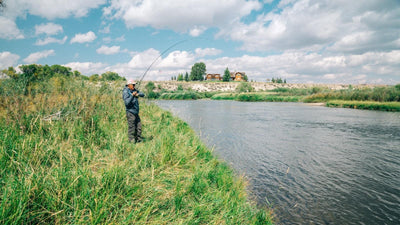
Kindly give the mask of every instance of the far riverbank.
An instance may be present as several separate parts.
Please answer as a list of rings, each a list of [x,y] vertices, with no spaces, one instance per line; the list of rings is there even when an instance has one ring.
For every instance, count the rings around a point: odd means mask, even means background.
[[[330,107],[338,107],[386,111],[400,111],[400,84],[395,86],[385,85],[364,85],[324,84],[293,84],[257,82],[190,82],[168,81],[148,81],[143,84],[149,98],[171,100],[191,100],[207,98],[214,100],[231,100],[257,102],[294,102],[317,103]]]

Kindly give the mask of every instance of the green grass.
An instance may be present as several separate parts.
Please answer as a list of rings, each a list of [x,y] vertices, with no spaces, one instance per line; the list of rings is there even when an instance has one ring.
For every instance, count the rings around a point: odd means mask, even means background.
[[[327,104],[328,107],[341,107],[345,108],[364,109],[370,110],[389,111],[400,111],[400,102],[384,102],[364,101],[351,101],[336,100],[332,101],[328,101]]]
[[[238,95],[237,94],[236,100],[241,101],[247,101],[254,102],[258,101],[273,102],[297,102],[301,101],[302,97],[300,96],[288,96],[274,95],[263,93],[242,93]]]
[[[122,83],[104,84],[99,88],[84,82],[68,82],[63,84],[63,88],[49,88],[49,92],[26,96],[13,93],[13,88],[3,87],[0,97],[0,224],[271,224],[271,212],[267,209],[257,209],[246,194],[246,180],[235,175],[226,164],[216,159],[186,123],[154,105],[141,101],[141,113],[145,142],[135,145],[129,143],[127,137],[127,127],[124,106],[121,97]],[[44,120],[57,112],[61,112],[60,117],[54,116],[53,120]]]
[[[194,92],[189,92],[179,91],[181,92],[165,93],[161,94],[159,98],[159,99],[170,100],[195,100],[203,98],[203,96],[198,93]]]
[[[237,94],[235,93],[218,93],[220,94],[216,94],[211,97],[212,100],[235,100],[237,96]]]
[[[275,102],[297,102],[301,101],[303,97],[301,96],[286,96],[278,95],[281,93],[271,92],[251,92],[247,93],[224,93],[216,94],[211,97],[212,100],[228,100],[247,101],[254,102],[258,101]]]

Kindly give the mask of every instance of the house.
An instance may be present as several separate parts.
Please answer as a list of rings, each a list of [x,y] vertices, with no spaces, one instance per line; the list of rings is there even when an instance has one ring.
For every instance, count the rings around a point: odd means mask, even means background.
[[[246,81],[244,77],[245,77],[245,72],[230,72],[231,80],[236,81]]]
[[[207,74],[206,76],[206,80],[222,80],[222,78],[220,74]]]

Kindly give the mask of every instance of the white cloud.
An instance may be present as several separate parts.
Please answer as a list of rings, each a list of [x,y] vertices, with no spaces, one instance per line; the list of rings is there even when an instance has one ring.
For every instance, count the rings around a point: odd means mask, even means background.
[[[317,51],[322,50],[329,46],[328,51],[337,52],[345,51],[359,54],[368,51],[377,51],[393,49],[399,36],[397,31],[400,29],[400,11],[398,5],[395,0],[387,0],[379,1],[375,0],[363,1],[341,1],[319,0],[282,0],[279,5],[280,10],[273,11],[261,14],[257,17],[255,21],[248,24],[238,20],[234,21],[230,26],[222,27],[218,35],[220,37],[225,37],[243,43],[242,49],[250,51],[277,51],[294,50]]]
[[[158,66],[158,68],[165,69],[179,69],[191,67],[193,65],[195,58],[192,54],[186,51],[174,51],[167,55],[168,56],[163,59],[162,60]]]
[[[206,65],[208,73],[223,73],[226,67],[231,71],[245,71],[250,80],[264,81],[268,78],[277,77],[285,78],[290,83],[349,83],[356,84],[370,82],[391,84],[400,83],[400,64],[396,63],[400,61],[400,50],[395,50],[388,52],[370,52],[354,55],[329,55],[317,53],[307,53],[299,51],[286,51],[281,54],[265,56],[264,57],[258,56],[245,55],[238,57],[222,57],[214,59],[202,60]],[[102,73],[106,71],[114,71],[125,77],[135,79],[140,79],[148,68],[149,70],[146,75],[145,80],[169,80],[171,76],[176,76],[180,73],[190,72],[192,65],[200,59],[199,53],[203,51],[211,53],[212,51],[206,50],[213,48],[197,49],[193,52],[183,51],[173,51],[166,56],[160,57],[160,51],[151,48],[142,52],[135,53],[132,58],[128,63],[121,63],[109,66],[101,63],[77,63],[68,64],[69,67],[82,71],[86,74]]]
[[[110,33],[110,26],[112,25],[108,25],[104,27],[100,30],[98,31],[101,33],[105,33],[106,34]]]
[[[87,0],[83,1],[79,0],[71,0],[67,1],[61,0],[51,0],[53,1],[45,0],[13,0],[6,2],[6,8],[4,9],[4,13],[11,18],[15,18],[19,16],[23,16],[27,13],[33,15],[42,17],[50,20],[58,18],[67,18],[71,16],[78,17],[82,17],[87,15],[90,9],[94,9],[107,2],[104,0]]]
[[[160,52],[152,48],[151,48],[147,50],[136,54],[133,56],[129,63],[128,62],[129,67],[136,68],[144,69],[148,67],[154,61],[160,56]]]
[[[190,29],[189,34],[194,37],[200,36],[207,28],[208,27],[202,26],[198,27],[198,26],[193,27],[195,28]]]
[[[213,48],[206,48],[204,49],[198,48],[195,49],[196,56],[201,57],[208,56],[206,55],[213,56],[218,55],[222,53],[222,50],[217,49]]]
[[[193,36],[198,36],[208,28],[213,27],[225,26],[233,21],[238,20],[244,16],[249,15],[251,11],[260,9],[262,5],[260,2],[253,0],[231,0],[222,2],[211,0],[166,0],[162,1],[154,0],[111,0],[111,5],[103,9],[104,15],[114,18],[122,19],[128,28],[150,26],[159,29],[171,29],[180,32],[188,32]]]
[[[93,62],[73,62],[63,65],[72,69],[72,70],[76,70],[80,72],[85,75],[100,74],[105,73],[103,72],[109,71],[106,69],[107,65],[107,64],[102,63],[98,62],[97,63]]]
[[[47,50],[43,51],[30,54],[28,57],[23,60],[26,63],[30,64],[35,63],[41,59],[43,58],[47,58],[49,56],[54,55],[54,50]]]
[[[3,39],[23,39],[24,37],[24,36],[18,28],[15,22],[9,18],[8,18],[1,16],[0,17],[0,38]]]
[[[63,37],[65,38],[59,39],[51,37],[48,37],[42,40],[36,40],[38,41],[34,44],[39,46],[46,45],[52,43],[64,44],[66,41],[68,37],[66,36]]]
[[[91,42],[95,40],[97,38],[94,32],[90,31],[88,33],[84,34],[77,34],[71,39],[70,43],[82,43]]]
[[[35,33],[36,35],[45,34],[50,36],[51,35],[55,35],[63,32],[63,28],[61,25],[52,23],[46,23],[48,24],[35,25]]]
[[[21,56],[8,52],[0,52],[0,69],[3,69],[8,67],[13,66],[17,63],[20,57]]]
[[[103,45],[95,51],[99,54],[111,55],[116,54],[120,52],[120,46],[114,46],[108,47],[104,45]]]

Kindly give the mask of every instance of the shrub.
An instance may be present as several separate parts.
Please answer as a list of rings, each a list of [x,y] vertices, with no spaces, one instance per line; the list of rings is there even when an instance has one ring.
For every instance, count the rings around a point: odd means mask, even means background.
[[[241,82],[236,88],[236,92],[240,93],[245,92],[250,92],[254,90],[254,89],[250,83],[246,82]]]

